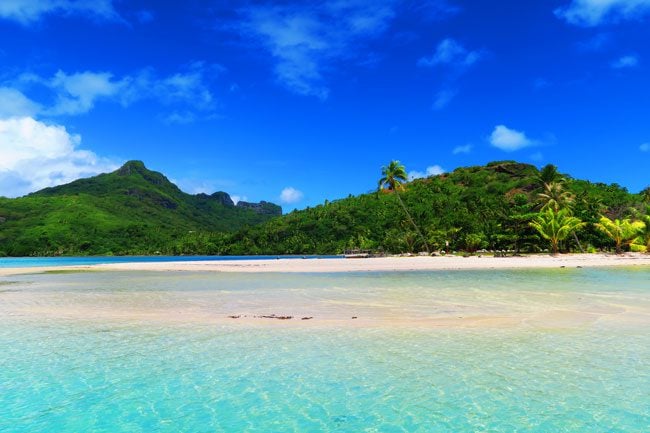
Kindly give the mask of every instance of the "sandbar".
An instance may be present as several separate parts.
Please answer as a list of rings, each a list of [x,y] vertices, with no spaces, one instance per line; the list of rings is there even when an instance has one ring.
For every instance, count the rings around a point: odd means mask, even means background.
[[[379,272],[404,271],[449,270],[513,269],[538,268],[634,266],[650,266],[650,254],[630,253],[621,255],[597,253],[593,254],[535,255],[503,257],[483,256],[475,256],[465,257],[452,255],[432,257],[427,256],[338,259],[288,259],[282,258],[266,260],[229,260],[195,261],[145,262],[133,262],[72,266],[0,268],[0,276],[65,270],[66,271],[186,271],[262,273],[266,272],[287,273]]]

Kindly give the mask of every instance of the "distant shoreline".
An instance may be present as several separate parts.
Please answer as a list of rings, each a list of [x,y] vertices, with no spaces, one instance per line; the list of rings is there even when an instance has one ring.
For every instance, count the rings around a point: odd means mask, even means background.
[[[0,276],[60,271],[177,271],[261,273],[269,272],[280,273],[310,273],[415,271],[505,269],[536,269],[551,268],[633,266],[650,266],[650,254],[629,253],[624,255],[602,254],[569,254],[556,256],[542,255],[511,257],[474,256],[470,257],[451,256],[439,257],[398,257],[364,258],[334,260],[316,259],[305,260],[289,259],[270,259],[234,260],[159,262],[132,262],[86,265],[0,268]]]

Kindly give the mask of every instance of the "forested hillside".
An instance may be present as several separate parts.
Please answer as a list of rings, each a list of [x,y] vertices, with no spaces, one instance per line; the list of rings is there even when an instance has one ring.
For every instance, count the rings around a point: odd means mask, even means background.
[[[15,256],[38,255],[55,255],[152,254],[163,251],[169,251],[174,242],[194,232],[227,232],[263,222],[281,214],[281,208],[271,203],[239,203],[236,207],[227,193],[189,195],[183,192],[160,173],[148,170],[141,161],[130,161],[115,172],[78,180],[68,184],[42,190],[24,197],[14,199],[0,198],[0,254]]]
[[[339,200],[289,214],[261,225],[244,229],[233,234],[202,239],[207,251],[224,254],[318,254],[341,253],[346,249],[356,248],[395,253],[444,250],[475,251],[479,249],[528,251],[533,252],[551,248],[551,244],[531,224],[550,206],[557,210],[564,208],[584,224],[572,235],[562,240],[560,247],[563,251],[573,251],[613,248],[616,244],[599,226],[601,217],[624,221],[647,219],[650,194],[632,194],[616,184],[609,185],[574,179],[558,173],[553,166],[547,166],[541,173],[535,166],[509,161],[502,161],[474,167],[460,168],[450,173],[405,183],[399,191],[384,190]],[[647,237],[634,241],[645,243]]]

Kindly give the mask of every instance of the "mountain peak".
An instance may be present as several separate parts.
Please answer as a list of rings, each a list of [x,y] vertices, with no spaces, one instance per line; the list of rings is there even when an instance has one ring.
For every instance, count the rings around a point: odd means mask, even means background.
[[[161,173],[150,170],[146,167],[142,161],[138,160],[129,160],[113,173],[116,175],[125,177],[132,176],[140,177],[147,182],[154,185],[170,188],[176,192],[180,192],[177,187],[166,177]]]
[[[133,173],[138,173],[142,174],[144,172],[149,172],[149,171],[144,164],[143,161],[137,160],[130,160],[123,164],[116,172],[119,175],[129,175]]]

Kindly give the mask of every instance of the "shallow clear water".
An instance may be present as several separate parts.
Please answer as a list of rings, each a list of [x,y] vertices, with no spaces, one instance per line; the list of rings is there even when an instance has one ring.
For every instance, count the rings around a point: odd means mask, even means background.
[[[110,272],[24,275],[0,278],[0,431],[5,432],[588,432],[646,432],[650,423],[650,268],[629,269],[587,269],[346,274],[254,274]],[[252,317],[270,313],[295,315],[290,321]]]

